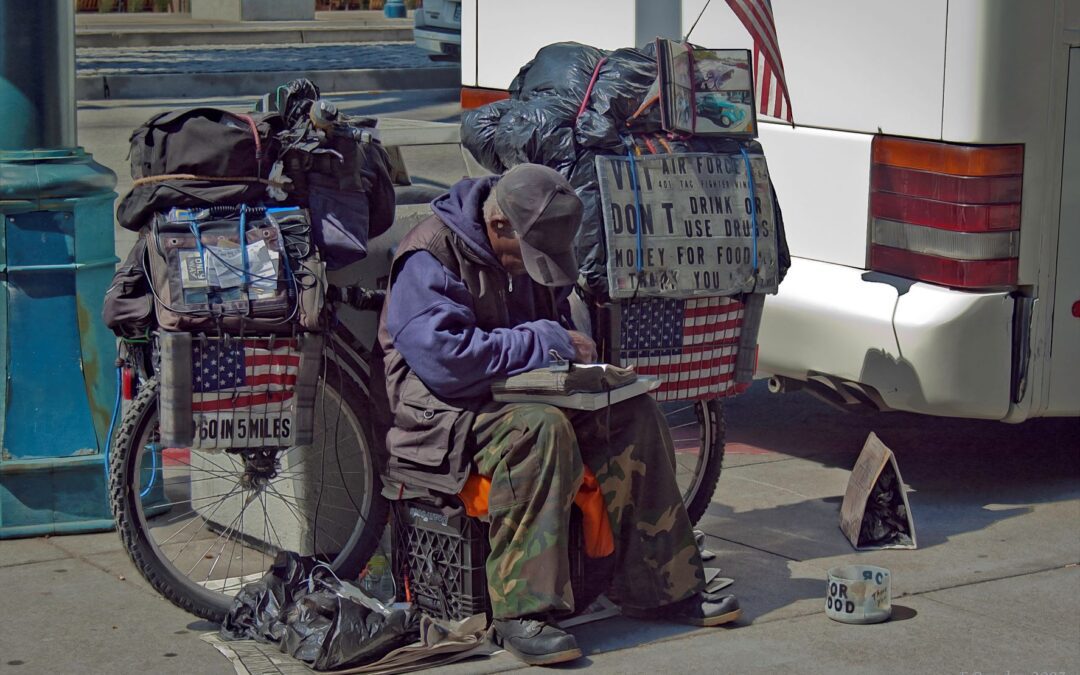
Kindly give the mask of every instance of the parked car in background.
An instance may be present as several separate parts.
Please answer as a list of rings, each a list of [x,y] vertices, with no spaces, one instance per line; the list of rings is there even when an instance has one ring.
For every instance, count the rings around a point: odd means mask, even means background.
[[[430,53],[431,58],[437,60],[459,60],[461,53],[461,0],[424,0],[421,7],[414,11],[414,39],[417,47]]]

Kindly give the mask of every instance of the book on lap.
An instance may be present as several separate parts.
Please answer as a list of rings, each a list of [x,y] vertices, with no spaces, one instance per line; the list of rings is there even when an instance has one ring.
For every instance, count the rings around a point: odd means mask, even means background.
[[[558,407],[586,410],[597,410],[653,390],[660,386],[660,382],[656,377],[638,376],[634,370],[606,364],[573,365],[563,370],[547,368],[536,369],[494,382],[491,388],[494,400],[499,402],[544,403]]]

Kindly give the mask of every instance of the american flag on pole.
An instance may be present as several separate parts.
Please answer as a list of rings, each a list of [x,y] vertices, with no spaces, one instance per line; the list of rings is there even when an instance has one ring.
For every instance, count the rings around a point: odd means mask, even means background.
[[[711,297],[686,300],[655,298],[638,299],[623,304],[621,318],[620,361],[623,366],[633,365],[639,374],[658,376],[663,384],[653,395],[658,401],[710,399],[737,394],[735,374],[745,313],[743,304],[730,297]]]
[[[273,403],[283,403],[293,398],[300,362],[296,341],[287,339],[218,339],[192,342],[192,412],[243,411]]]
[[[784,120],[793,123],[790,100],[770,0],[727,0],[728,5],[740,20],[754,41],[754,76],[759,113]]]

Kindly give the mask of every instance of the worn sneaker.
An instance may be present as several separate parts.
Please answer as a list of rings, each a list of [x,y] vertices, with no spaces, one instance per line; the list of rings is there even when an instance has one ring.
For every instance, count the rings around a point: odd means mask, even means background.
[[[496,643],[504,648],[525,663],[531,665],[549,665],[573,660],[581,657],[582,653],[576,642],[574,636],[542,620],[536,619],[518,618],[520,619],[497,619],[493,621]]]
[[[623,608],[623,614],[635,618],[647,619],[658,618],[696,626],[713,627],[736,621],[742,615],[737,598],[733,595],[724,595],[714,592],[702,592],[676,603],[653,609]]]

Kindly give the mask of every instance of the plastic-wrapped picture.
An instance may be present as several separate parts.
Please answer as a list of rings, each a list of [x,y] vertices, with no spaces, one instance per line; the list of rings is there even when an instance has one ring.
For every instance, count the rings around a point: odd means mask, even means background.
[[[661,114],[664,127],[670,132],[702,135],[756,137],[756,122],[750,54],[747,50],[708,49],[669,40],[657,39],[657,49],[660,83]],[[693,100],[692,110],[687,104]]]

